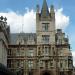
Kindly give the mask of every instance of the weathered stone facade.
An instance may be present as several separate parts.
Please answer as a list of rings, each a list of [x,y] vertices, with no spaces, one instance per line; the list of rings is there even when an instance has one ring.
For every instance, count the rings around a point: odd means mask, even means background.
[[[10,28],[7,24],[6,19],[5,17],[4,19],[2,15],[0,18],[0,63],[4,64],[3,65],[7,66],[7,53],[8,47],[10,36]]]
[[[5,34],[4,32],[0,30],[0,34],[0,38],[4,40],[0,41],[0,49],[1,47],[0,52],[1,53],[0,55],[1,59],[0,57],[1,64],[4,60],[4,63],[6,63],[6,59],[7,60],[7,64],[8,68],[12,70],[13,71],[20,71],[24,74],[22,75],[36,75],[34,74],[39,75],[72,75],[73,65],[73,63],[72,54],[70,50],[70,46],[68,37],[65,37],[65,33],[63,33],[61,29],[57,29],[56,31],[55,26],[55,16],[54,7],[55,6],[51,5],[50,10],[49,12],[48,7],[46,1],[47,0],[44,0],[42,8],[40,13],[40,9],[38,4],[37,6],[36,17],[36,33],[20,33],[10,34],[11,39],[9,44],[6,42],[8,38],[7,39],[5,38],[9,36],[6,36],[7,33],[9,34],[6,30],[5,32],[6,32]],[[1,30],[2,23],[5,24],[5,23],[2,22],[4,21],[0,21],[0,28]],[[8,54],[8,60],[5,57],[7,57],[7,55],[5,55],[6,53],[6,49]],[[2,46],[2,42],[6,44],[5,45],[3,44]],[[2,57],[3,54],[4,57]],[[5,40],[4,42],[2,41]],[[7,49],[8,47],[8,51]],[[5,47],[2,47],[3,46]]]

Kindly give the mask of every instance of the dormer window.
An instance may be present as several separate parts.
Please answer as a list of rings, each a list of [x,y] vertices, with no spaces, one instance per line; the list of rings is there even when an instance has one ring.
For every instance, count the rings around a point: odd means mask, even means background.
[[[22,36],[18,37],[18,38],[16,42],[18,44],[22,44],[23,45],[24,44],[24,40]]]

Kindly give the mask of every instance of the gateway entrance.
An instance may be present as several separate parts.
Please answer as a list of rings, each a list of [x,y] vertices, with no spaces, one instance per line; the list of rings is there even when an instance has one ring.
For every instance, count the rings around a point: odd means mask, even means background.
[[[51,75],[49,71],[44,71],[42,75]]]

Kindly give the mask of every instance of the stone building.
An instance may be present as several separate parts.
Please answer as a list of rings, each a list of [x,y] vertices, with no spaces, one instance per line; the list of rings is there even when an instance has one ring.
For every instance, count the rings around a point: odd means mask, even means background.
[[[4,19],[2,15],[0,18],[0,63],[4,64],[3,65],[7,66],[7,53],[8,47],[10,36],[10,28],[7,24],[6,19],[5,17]]]
[[[8,43],[5,43],[5,45],[1,45],[5,47],[4,50],[1,49],[0,51],[4,51],[5,51],[5,55],[6,53],[6,49],[8,48],[7,53],[8,57],[7,62],[7,66],[10,70],[14,71],[18,72],[16,71],[21,71],[23,75],[36,75],[34,74],[39,75],[72,75],[73,65],[73,61],[72,54],[70,50],[70,46],[68,37],[65,36],[65,32],[64,34],[61,29],[57,29],[56,31],[55,26],[55,14],[54,7],[55,6],[51,5],[50,10],[49,12],[46,0],[44,0],[43,3],[43,5],[41,11],[39,5],[37,5],[36,18],[36,33],[16,33],[10,34],[10,41],[9,45]],[[8,39],[7,37],[9,36],[6,35],[8,31],[5,31],[5,34],[4,32],[0,32],[0,35],[3,35],[5,40],[5,36]],[[2,58],[5,61],[6,60],[6,56]],[[0,40],[0,43],[4,42],[3,41],[1,42]],[[7,30],[5,29],[4,29],[2,30]],[[1,23],[2,23],[4,22],[0,22]],[[0,28],[1,30],[1,26]],[[8,44],[8,46],[6,45]]]

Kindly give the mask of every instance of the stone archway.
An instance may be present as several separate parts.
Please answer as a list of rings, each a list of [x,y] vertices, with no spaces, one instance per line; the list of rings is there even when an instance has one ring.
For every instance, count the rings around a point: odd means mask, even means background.
[[[51,75],[49,71],[43,71],[42,75]]]
[[[33,71],[29,71],[28,75],[33,75]]]

